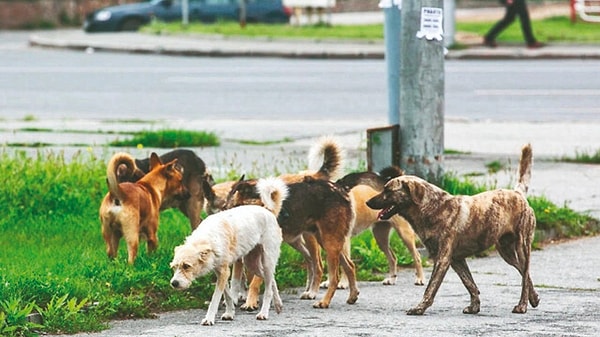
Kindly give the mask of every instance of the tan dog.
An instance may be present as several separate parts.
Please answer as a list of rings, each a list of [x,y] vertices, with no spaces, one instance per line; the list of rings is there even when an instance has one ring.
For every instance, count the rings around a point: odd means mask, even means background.
[[[424,285],[424,276],[420,254],[416,247],[416,233],[404,218],[395,215],[386,221],[379,220],[377,211],[369,208],[365,202],[383,190],[384,186],[390,179],[405,174],[400,168],[393,166],[384,169],[379,174],[372,172],[364,172],[350,173],[336,181],[336,185],[348,191],[351,198],[356,216],[351,236],[355,236],[370,228],[379,247],[387,258],[389,271],[388,276],[383,280],[383,285],[395,285],[397,277],[397,259],[389,244],[390,228],[394,228],[403,241],[413,258],[416,272],[415,285]],[[345,288],[348,283],[346,275],[342,273],[342,278],[339,283],[341,288]],[[350,256],[350,240],[346,240],[345,249]],[[321,284],[321,288],[326,288],[329,282],[325,281]]]
[[[535,308],[540,302],[529,275],[530,254],[536,223],[535,215],[526,198],[526,194],[531,175],[532,157],[531,145],[523,146],[520,162],[519,179],[514,190],[496,190],[484,192],[473,196],[454,196],[416,176],[403,176],[393,179],[385,185],[384,191],[367,202],[368,206],[375,209],[381,209],[380,215],[381,219],[387,219],[398,213],[408,220],[427,248],[434,262],[433,272],[420,304],[408,311],[408,315],[421,315],[430,307],[447,271],[450,266],[458,275],[470,294],[471,300],[470,305],[464,309],[462,313],[475,314],[480,311],[479,291],[468,268],[466,258],[483,251],[493,245],[505,261],[516,268],[522,276],[522,288],[520,301],[513,309],[513,313],[526,313],[528,301]]]
[[[159,158],[154,152],[151,156],[151,171],[135,183],[126,182],[118,183],[117,175],[123,163],[134,163],[133,158],[127,153],[117,153],[111,159],[107,167],[107,180],[109,191],[102,201],[99,212],[102,225],[102,232],[107,248],[107,254],[111,259],[116,257],[119,243],[122,236],[126,239],[129,263],[133,264],[137,254],[140,237],[146,237],[149,252],[154,251],[158,244],[157,233],[159,222],[159,211],[163,198],[186,194],[186,190],[182,184],[183,175],[182,168],[178,166],[176,159],[163,165]]]
[[[256,318],[260,320],[268,319],[269,309],[272,300],[277,313],[281,313],[282,305],[274,275],[280,252],[282,234],[275,215],[281,209],[282,201],[288,193],[284,183],[273,181],[261,180],[265,188],[261,196],[266,206],[245,205],[211,215],[188,237],[183,245],[176,247],[174,257],[171,265],[175,272],[170,284],[177,289],[187,289],[193,280],[212,271],[216,272],[217,284],[202,325],[213,325],[221,296],[225,295],[226,310],[221,319],[232,320],[235,313],[233,292],[237,292],[240,280],[232,279],[232,292],[226,285],[230,274],[229,265],[242,258],[246,268],[265,279],[265,292],[262,307]]]

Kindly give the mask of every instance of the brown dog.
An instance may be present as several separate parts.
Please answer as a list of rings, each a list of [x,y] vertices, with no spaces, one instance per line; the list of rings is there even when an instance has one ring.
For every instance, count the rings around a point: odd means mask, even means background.
[[[309,150],[309,167],[314,168],[309,171],[293,174],[284,174],[279,177],[289,186],[295,183],[303,182],[307,179],[327,182],[335,178],[339,173],[343,159],[343,153],[338,143],[332,137],[323,137]],[[320,255],[320,246],[314,233],[310,231],[304,231],[298,236],[287,236],[284,229],[284,241],[300,252],[307,262],[307,281],[306,290],[301,294],[301,299],[313,299],[317,296],[321,279],[323,272],[323,268]],[[226,208],[230,208],[241,205],[261,205],[259,194],[256,188],[256,180],[242,180],[233,185],[228,197]],[[258,308],[258,293],[262,281],[258,277],[254,277],[250,285],[246,302],[241,308],[248,310],[254,310]],[[320,158],[322,158],[322,163],[318,169],[314,170]],[[239,264],[234,269],[234,274],[239,273]],[[344,191],[334,188],[337,192],[345,194]],[[316,307],[325,307],[322,303],[319,305],[315,304]],[[349,296],[348,303],[354,303],[353,302]],[[336,239],[344,239],[346,237],[336,237]],[[347,219],[340,219],[341,224]],[[359,292],[356,288],[356,297]],[[326,301],[328,306],[330,302]]]
[[[176,149],[160,156],[161,162],[170,162],[177,158],[178,165],[183,168],[183,178],[182,183],[188,192],[184,195],[166,196],[162,202],[160,209],[178,208],[189,220],[192,230],[196,228],[202,220],[201,213],[204,208],[205,200],[203,185],[208,178],[208,175],[205,164],[193,151],[185,149]],[[118,165],[116,170],[118,182],[136,182],[151,170],[151,165],[150,158],[134,160],[133,164],[123,162]]]
[[[379,247],[385,255],[388,261],[389,273],[382,283],[386,285],[395,285],[397,277],[397,259],[389,244],[389,234],[392,227],[394,228],[413,257],[416,272],[415,285],[424,285],[424,275],[420,256],[415,243],[417,238],[415,232],[405,219],[397,215],[392,216],[388,221],[378,220],[378,212],[368,207],[365,202],[382,191],[387,181],[404,173],[400,168],[392,166],[384,169],[378,174],[373,172],[365,172],[351,173],[336,181],[336,185],[348,191],[353,203],[356,219],[353,228],[352,237],[370,228]],[[341,288],[348,283],[344,274],[340,282]],[[348,241],[345,246],[346,251],[350,255],[350,242]],[[322,287],[326,287],[327,282],[323,282]]]
[[[395,214],[399,214],[408,220],[427,248],[434,262],[433,271],[421,303],[406,312],[410,315],[422,315],[426,309],[432,305],[436,293],[449,267],[453,268],[467,289],[471,298],[470,305],[464,309],[462,313],[473,314],[480,312],[479,291],[470,272],[465,259],[470,256],[481,252],[495,244],[497,250],[504,260],[518,270],[522,277],[522,288],[520,301],[513,309],[513,313],[525,313],[527,309],[527,300],[535,308],[539,303],[539,297],[535,291],[529,274],[530,254],[536,223],[535,215],[526,198],[526,194],[531,175],[532,157],[531,145],[523,146],[520,162],[519,179],[514,190],[496,190],[484,192],[473,196],[454,196],[420,178],[413,176],[403,176],[393,179],[385,185],[384,191],[367,202],[368,206],[375,209],[381,209],[380,215],[381,219],[388,219]]]
[[[103,200],[99,209],[103,237],[106,243],[108,257],[116,258],[120,238],[124,237],[127,243],[128,255],[128,263],[133,264],[137,254],[140,236],[146,237],[149,252],[155,251],[158,243],[157,234],[159,220],[159,212],[162,199],[186,194],[185,188],[182,184],[183,174],[182,168],[177,165],[177,159],[163,165],[157,154],[152,153],[150,160],[151,171],[135,183],[126,182],[118,183],[117,176],[121,163],[133,162],[133,158],[129,154],[123,153],[117,153],[111,159],[107,167],[107,180],[109,191]]]

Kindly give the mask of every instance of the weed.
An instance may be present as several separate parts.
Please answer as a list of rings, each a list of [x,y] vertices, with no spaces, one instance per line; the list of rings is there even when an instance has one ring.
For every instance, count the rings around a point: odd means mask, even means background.
[[[36,335],[35,330],[40,328],[43,326],[29,321],[28,317],[33,311],[34,307],[33,303],[24,304],[20,298],[12,297],[11,298],[0,302],[0,336],[32,336]]]
[[[577,151],[575,157],[571,157],[565,156],[560,159],[561,161],[575,163],[596,164],[600,164],[600,149],[599,149],[595,151],[597,152],[590,153],[586,151]]]
[[[133,139],[123,140],[117,140],[110,143],[111,146],[155,147],[160,148],[193,147],[218,146],[220,142],[216,134],[211,132],[197,131],[178,130],[164,129],[166,130],[152,131],[145,131],[134,134]]]

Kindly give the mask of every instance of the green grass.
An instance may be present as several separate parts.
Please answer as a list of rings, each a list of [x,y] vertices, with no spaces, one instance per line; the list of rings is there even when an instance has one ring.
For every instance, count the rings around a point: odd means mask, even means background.
[[[221,143],[214,132],[179,130],[164,129],[165,130],[153,131],[144,131],[136,133],[132,138],[124,140],[116,140],[110,143],[111,146],[124,147],[153,147],[164,148],[187,147],[196,147],[217,146]]]
[[[577,151],[575,156],[573,157],[565,156],[561,158],[560,157],[560,161],[575,163],[596,164],[600,164],[600,149],[593,152],[581,151]]]
[[[143,28],[144,32],[152,34],[209,34],[229,37],[233,36],[272,39],[276,38],[309,39],[323,40],[332,39],[357,40],[366,42],[383,41],[383,24],[346,26],[314,25],[303,26],[254,24],[250,24],[243,28],[233,22],[221,22],[214,24],[191,23],[186,28],[179,23],[167,23],[157,22]],[[598,24],[583,22],[572,23],[568,17],[562,16],[532,21],[534,33],[539,40],[545,42],[561,42],[594,43],[600,42],[600,34],[598,34]],[[456,22],[456,31],[474,34],[482,36],[489,30],[496,21],[487,21],[485,22]],[[518,19],[498,36],[498,41],[522,43],[523,39]]]
[[[28,336],[36,332],[63,333],[102,330],[109,319],[124,318],[153,317],[156,312],[170,310],[202,307],[213,291],[214,275],[209,275],[196,281],[188,291],[173,291],[169,285],[172,272],[169,267],[174,247],[180,244],[191,231],[187,220],[179,211],[167,210],[160,214],[159,247],[154,254],[148,255],[143,244],[133,267],[126,263],[126,249],[122,241],[117,259],[111,262],[106,256],[98,216],[99,205],[106,192],[105,173],[106,159],[96,157],[89,152],[81,152],[68,159],[60,153],[42,151],[32,158],[23,151],[0,153],[0,176],[4,177],[0,196],[0,264],[0,335],[15,336]],[[589,235],[598,231],[598,221],[563,207],[556,206],[542,198],[532,198],[531,202],[536,212],[540,229],[548,228],[563,236]],[[352,240],[352,254],[361,280],[380,280],[387,271],[387,261],[376,245],[371,233],[367,231]],[[276,276],[281,289],[304,286],[306,275],[301,255],[287,245],[283,245]],[[464,178],[448,177],[444,187],[454,193],[474,194],[487,188],[475,185]],[[414,261],[397,235],[392,235],[391,244],[399,259],[399,264],[408,266]],[[38,311],[44,318],[43,326],[39,327],[23,319],[28,313]],[[262,175],[274,174],[261,165]]]

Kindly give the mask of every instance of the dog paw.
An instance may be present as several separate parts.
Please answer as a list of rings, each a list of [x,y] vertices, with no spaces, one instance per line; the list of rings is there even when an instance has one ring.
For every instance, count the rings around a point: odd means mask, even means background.
[[[407,315],[423,315],[425,310],[419,307],[414,307],[416,308],[412,308],[406,311]]]
[[[348,304],[355,304],[358,299],[359,291],[351,291],[346,302]]]
[[[512,313],[525,314],[527,311],[527,307],[526,303],[525,305],[518,304],[520,305],[515,306],[513,310],[512,309]]]
[[[327,289],[329,286],[329,280],[325,281],[324,281],[318,286],[322,289]]]
[[[325,309],[329,307],[329,304],[327,303],[321,302],[323,301],[318,301],[313,304],[313,308],[320,309]]]
[[[229,313],[225,313],[221,316],[221,320],[230,321],[234,319],[234,315]]]
[[[302,293],[300,299],[307,300],[312,300],[316,298],[316,295],[315,295],[310,292],[306,291],[307,292]]]
[[[424,284],[424,280],[419,278],[417,278],[414,283],[415,285],[419,286],[423,286]]]
[[[246,304],[242,304],[240,307],[241,310],[249,312],[255,311],[258,309],[258,305],[257,303],[253,304],[245,303]]]
[[[214,325],[214,321],[206,318],[202,320],[201,325],[207,326],[211,326]]]
[[[382,284],[385,285],[395,285],[397,277],[395,276],[393,277],[389,277],[384,279]]]
[[[529,297],[529,301],[532,307],[535,308],[539,305],[540,299],[538,294],[536,293],[532,294],[531,293]]]
[[[477,304],[477,306],[470,305],[472,306],[465,307],[463,310],[463,313],[466,314],[476,314],[480,312],[480,308]]]
[[[268,319],[268,315],[267,315],[260,313],[258,315],[257,313],[256,319],[259,320],[266,320]]]
[[[283,308],[283,306],[281,302],[275,302],[274,305],[275,309],[277,314],[280,314],[282,312]]]

